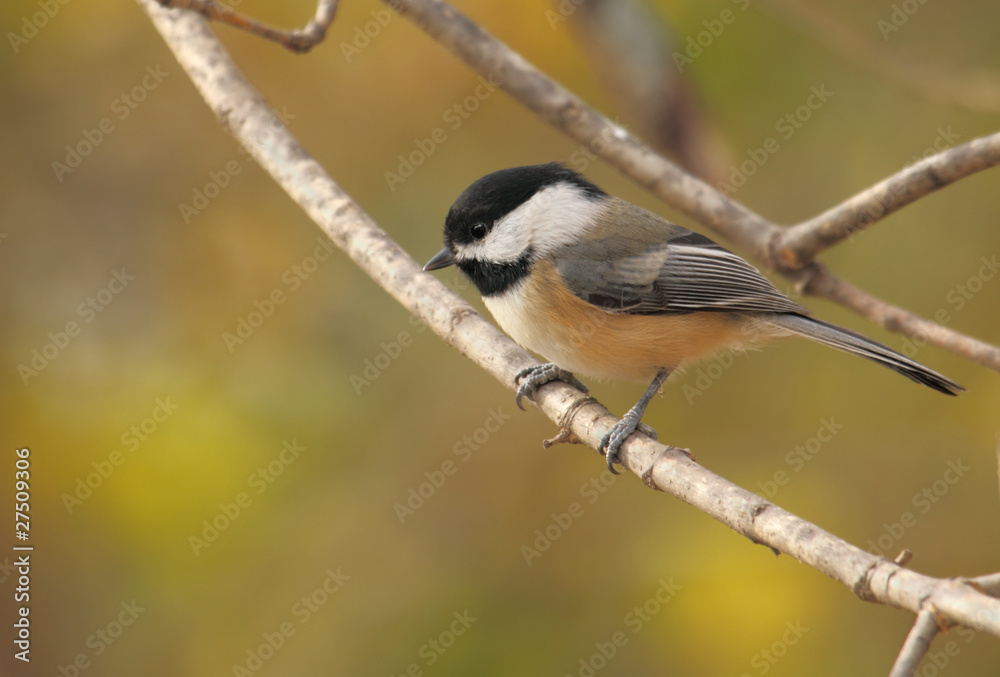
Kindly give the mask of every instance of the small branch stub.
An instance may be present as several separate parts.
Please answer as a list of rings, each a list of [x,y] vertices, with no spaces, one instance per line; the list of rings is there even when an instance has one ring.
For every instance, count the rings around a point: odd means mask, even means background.
[[[166,8],[182,9],[197,12],[207,19],[219,22],[279,44],[296,53],[305,53],[324,40],[327,30],[334,20],[339,0],[319,0],[315,16],[304,28],[295,30],[285,30],[272,27],[236,11],[226,4],[215,0],[155,0]]]

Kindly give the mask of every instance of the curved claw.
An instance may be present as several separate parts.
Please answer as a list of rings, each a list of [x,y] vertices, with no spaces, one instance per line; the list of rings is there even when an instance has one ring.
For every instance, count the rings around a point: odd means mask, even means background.
[[[617,475],[621,474],[614,467],[618,460],[617,456],[621,445],[621,440],[614,444],[613,439],[621,421],[613,429],[603,436],[598,450],[604,453],[608,469],[612,474]]]
[[[526,411],[522,403],[522,399],[524,395],[528,394],[527,389],[522,386],[517,389],[515,399],[516,405],[521,411]]]
[[[514,378],[514,382],[518,387],[516,392],[515,401],[518,408],[525,411],[522,401],[523,397],[527,395],[531,396],[538,386],[534,386],[528,377],[534,374],[542,365],[535,365],[533,366],[524,368],[517,373]],[[528,379],[523,383],[519,383],[523,379]]]
[[[609,471],[614,475],[621,474],[613,467],[618,461],[618,456],[621,445],[637,430],[656,440],[658,435],[653,428],[641,422],[639,413],[631,409],[623,419],[617,422],[602,438],[599,450],[604,452]]]
[[[556,380],[560,380],[570,384],[584,392],[589,392],[586,386],[581,382],[570,372],[560,368],[552,363],[548,363],[524,368],[515,375],[514,381],[517,386],[515,401],[519,409],[525,410],[522,403],[523,397],[533,398],[534,393],[543,385]]]

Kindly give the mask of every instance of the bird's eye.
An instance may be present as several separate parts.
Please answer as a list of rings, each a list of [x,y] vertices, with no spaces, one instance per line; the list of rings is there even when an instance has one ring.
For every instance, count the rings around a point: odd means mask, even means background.
[[[471,234],[475,239],[479,240],[483,238],[487,235],[489,229],[485,223],[480,222],[473,225],[471,229]]]

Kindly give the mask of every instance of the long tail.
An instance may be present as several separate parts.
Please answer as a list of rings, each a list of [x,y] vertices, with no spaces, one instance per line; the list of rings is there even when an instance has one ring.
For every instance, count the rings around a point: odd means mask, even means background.
[[[949,395],[954,395],[966,391],[964,387],[883,345],[853,331],[801,315],[789,314],[779,314],[768,320],[772,324],[794,333],[849,353],[863,357],[883,365],[912,380]]]

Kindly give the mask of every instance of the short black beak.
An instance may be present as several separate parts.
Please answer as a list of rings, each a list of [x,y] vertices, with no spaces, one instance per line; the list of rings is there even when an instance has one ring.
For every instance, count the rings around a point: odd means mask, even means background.
[[[423,268],[424,271],[431,271],[441,269],[455,264],[456,260],[453,252],[447,247],[445,247],[427,262]]]

